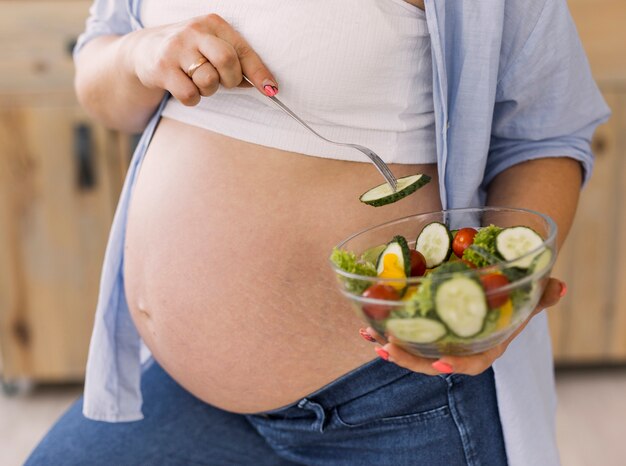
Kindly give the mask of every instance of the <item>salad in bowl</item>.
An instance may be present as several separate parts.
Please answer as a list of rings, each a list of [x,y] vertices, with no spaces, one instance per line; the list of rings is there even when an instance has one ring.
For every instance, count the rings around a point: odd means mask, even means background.
[[[342,293],[351,301],[359,315],[381,335],[394,337],[396,343],[413,354],[425,357],[439,357],[443,355],[468,355],[482,352],[503,342],[529,317],[542,295],[556,257],[556,223],[546,215],[526,209],[485,207],[446,210],[409,216],[361,231],[340,242],[332,251],[330,261]]]

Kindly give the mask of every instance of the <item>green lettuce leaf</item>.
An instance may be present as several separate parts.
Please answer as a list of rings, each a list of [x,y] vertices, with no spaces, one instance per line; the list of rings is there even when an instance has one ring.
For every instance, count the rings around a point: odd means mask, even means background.
[[[503,229],[494,225],[490,225],[480,229],[476,235],[473,244],[485,250],[491,254],[497,256],[496,245],[496,237],[501,230]],[[468,261],[479,267],[490,265],[487,259],[482,255],[468,248],[463,252],[463,259]]]
[[[407,301],[405,306],[405,310],[409,317],[413,317],[417,314],[423,317],[427,315],[434,307],[432,292],[432,273],[423,278],[417,290]]]
[[[330,259],[336,267],[346,272],[359,275],[368,276],[377,276],[376,266],[369,261],[359,260],[354,253],[335,248],[332,253]],[[344,283],[346,291],[356,294],[360,294],[371,285],[372,282],[340,276],[339,277]]]

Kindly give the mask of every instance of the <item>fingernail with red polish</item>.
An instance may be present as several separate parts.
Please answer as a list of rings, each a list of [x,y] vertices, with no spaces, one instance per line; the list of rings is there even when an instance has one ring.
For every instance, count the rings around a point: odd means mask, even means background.
[[[567,293],[567,285],[563,282],[561,282],[561,286],[560,297],[563,298]]]
[[[441,373],[449,374],[453,372],[453,367],[450,365],[442,361],[437,361],[433,363],[432,362],[432,367],[436,370]]]
[[[389,353],[381,347],[376,347],[375,350],[376,352],[383,360],[388,361],[389,359]]]
[[[362,328],[359,331],[359,335],[360,333],[361,337],[370,342],[375,342],[376,340],[366,331],[367,330]]]
[[[271,97],[275,96],[278,92],[278,88],[275,86],[274,86],[267,84],[268,85],[264,85],[263,89],[264,89],[266,95]]]

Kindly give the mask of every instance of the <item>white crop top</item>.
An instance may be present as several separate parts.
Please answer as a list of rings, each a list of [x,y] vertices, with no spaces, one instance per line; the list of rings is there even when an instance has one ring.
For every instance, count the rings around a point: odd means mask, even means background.
[[[388,163],[436,163],[435,124],[432,90],[433,79],[430,40],[424,11],[401,0],[241,0],[142,0],[141,18],[145,28],[172,23],[211,13],[220,15],[242,34],[272,72],[278,83],[280,99],[319,133],[332,140],[359,144],[369,147]],[[355,149],[337,147],[320,140],[273,106],[269,99],[254,89],[226,89],[221,87],[215,95],[204,97],[196,107],[187,107],[171,98],[162,115],[241,140],[289,151],[327,158],[367,162],[367,158]]]

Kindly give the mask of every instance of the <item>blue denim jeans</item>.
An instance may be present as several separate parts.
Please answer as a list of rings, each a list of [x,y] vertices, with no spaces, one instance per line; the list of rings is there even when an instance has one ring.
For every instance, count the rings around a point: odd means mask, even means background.
[[[213,465],[330,465],[423,465],[427,466],[484,465],[502,466],[507,464],[491,369],[476,377],[457,375],[432,377],[414,373],[382,360],[375,360],[343,376],[312,394],[287,407],[260,414],[244,415],[227,412],[204,403],[185,391],[155,363],[144,374],[142,380],[145,420],[113,424],[88,420],[81,415],[82,401],[75,403],[50,431],[26,462],[26,466],[115,465]]]

